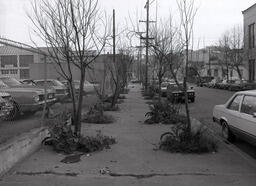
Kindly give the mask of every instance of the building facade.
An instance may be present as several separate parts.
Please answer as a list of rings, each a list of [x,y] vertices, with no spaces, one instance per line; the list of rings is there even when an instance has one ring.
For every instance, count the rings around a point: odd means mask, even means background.
[[[30,64],[33,64],[35,61],[34,53],[23,50],[17,49],[12,47],[4,46],[0,46],[0,76],[7,76],[14,77],[18,79],[28,79],[30,76]]]
[[[252,81],[256,80],[256,67],[255,63],[256,57],[255,38],[255,32],[256,12],[256,3],[250,7],[242,12],[243,13],[244,25],[244,56],[245,54],[246,61],[245,66],[246,64],[246,69],[248,69],[248,75],[247,79]]]
[[[201,49],[193,51],[189,51],[189,68],[190,66],[192,73],[194,70],[194,74],[202,77],[206,76],[210,76],[215,78],[216,79],[223,79],[227,77],[239,77],[237,70],[232,66],[232,62],[231,61],[229,66],[228,64],[228,71],[226,66],[223,62],[223,58],[222,53],[213,46],[212,47],[208,47]],[[246,79],[248,74],[244,64],[243,64],[239,66],[239,70],[241,74],[243,79]]]

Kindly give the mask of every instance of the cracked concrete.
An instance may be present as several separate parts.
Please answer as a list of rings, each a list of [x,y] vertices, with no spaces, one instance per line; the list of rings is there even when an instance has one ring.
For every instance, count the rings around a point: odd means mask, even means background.
[[[256,168],[253,164],[246,161],[238,155],[226,147],[224,144],[220,143],[218,152],[200,155],[196,154],[173,154],[154,149],[159,140],[161,134],[169,130],[170,126],[164,125],[147,125],[143,124],[148,107],[140,95],[140,86],[135,86],[128,95],[124,103],[120,105],[121,110],[116,112],[109,112],[117,118],[114,124],[101,125],[83,124],[83,134],[93,135],[98,130],[102,130],[103,135],[109,135],[115,137],[118,143],[101,152],[92,153],[91,156],[81,156],[81,161],[77,163],[67,164],[59,162],[66,156],[61,154],[57,154],[49,147],[44,146],[36,153],[23,162],[18,165],[10,172],[1,179],[0,186],[22,186],[54,186],[58,185],[65,186],[73,185],[84,186],[157,186],[168,186],[172,185],[176,186],[242,186],[255,186],[256,180]],[[100,170],[105,167],[109,168],[109,172],[101,175]]]
[[[63,173],[51,171],[45,171],[43,172],[15,172],[16,175],[23,175],[30,176],[45,175],[49,175],[64,176],[71,176],[75,177],[73,176],[78,176],[78,173]]]
[[[125,174],[115,173],[111,173],[108,175],[115,177],[133,177],[139,179],[143,179],[150,178],[158,176],[162,177],[163,176],[168,176],[166,177],[173,176],[215,176],[215,174],[199,173],[166,173],[158,174],[160,173],[148,174]]]

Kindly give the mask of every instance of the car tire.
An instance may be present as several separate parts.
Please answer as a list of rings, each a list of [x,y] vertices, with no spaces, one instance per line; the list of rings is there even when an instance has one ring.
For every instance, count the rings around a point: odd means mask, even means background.
[[[17,103],[13,102],[13,108],[7,116],[2,119],[6,121],[11,121],[17,119],[20,114],[19,107]]]
[[[222,121],[221,123],[222,127],[222,135],[224,138],[226,140],[230,142],[234,142],[235,140],[235,136],[230,130],[228,125],[226,121]]]

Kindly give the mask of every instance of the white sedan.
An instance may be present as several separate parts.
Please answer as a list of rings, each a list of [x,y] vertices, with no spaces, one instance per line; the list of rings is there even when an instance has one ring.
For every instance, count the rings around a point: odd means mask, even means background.
[[[239,137],[245,140],[254,145],[256,145],[256,90],[252,90],[248,91],[243,91],[235,93],[225,104],[221,105],[216,105],[213,110],[213,120],[219,123],[222,127],[222,134],[225,139],[232,142],[236,138],[234,137]]]

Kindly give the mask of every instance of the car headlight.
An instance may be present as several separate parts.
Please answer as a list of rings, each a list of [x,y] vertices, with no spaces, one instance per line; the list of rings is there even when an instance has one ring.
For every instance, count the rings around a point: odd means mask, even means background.
[[[39,102],[40,100],[39,96],[37,94],[35,97],[34,95],[34,100],[35,102]]]
[[[49,99],[53,99],[54,95],[53,97],[53,94],[49,94],[48,97]]]

